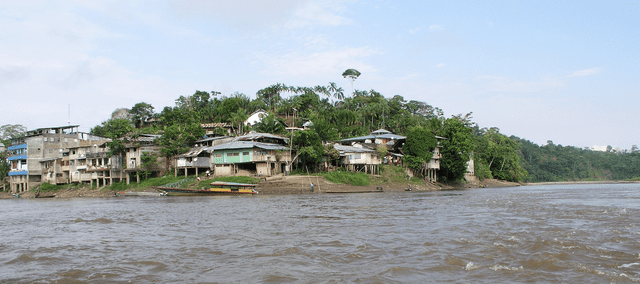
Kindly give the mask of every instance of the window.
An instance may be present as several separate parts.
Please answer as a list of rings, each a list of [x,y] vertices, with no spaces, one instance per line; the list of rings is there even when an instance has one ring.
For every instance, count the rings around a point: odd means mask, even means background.
[[[222,156],[222,154],[220,153],[216,153],[214,156],[217,158],[221,158]]]
[[[355,154],[355,159],[360,159],[361,158],[361,154]]]
[[[249,152],[243,152],[243,155],[248,156],[249,154]]]

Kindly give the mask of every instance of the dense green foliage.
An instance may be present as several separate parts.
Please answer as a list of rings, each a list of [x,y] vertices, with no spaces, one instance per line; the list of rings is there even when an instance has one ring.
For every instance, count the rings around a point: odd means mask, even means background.
[[[298,131],[294,133],[292,144],[294,149],[295,149],[299,155],[299,160],[305,169],[309,170],[314,170],[316,165],[320,162],[324,153],[324,148],[321,140],[318,134],[312,130],[308,129],[302,131]]]
[[[422,168],[425,162],[429,162],[433,155],[433,151],[437,145],[437,141],[433,133],[421,127],[416,127],[406,135],[406,142],[403,149],[405,156],[405,161],[409,167],[415,170]]]
[[[516,182],[523,180],[527,177],[527,173],[524,169],[520,160],[519,151],[521,145],[516,141],[500,133],[498,128],[491,128],[489,129],[480,129],[474,137],[474,159],[476,176],[481,179],[490,178],[494,178]]]
[[[555,145],[549,140],[547,145],[541,146],[526,140],[515,137],[511,137],[521,145],[521,156],[524,167],[529,175],[526,181],[538,182],[549,181],[598,180],[621,180],[632,179],[640,176],[640,152],[636,151],[625,152],[621,153],[593,151],[570,146]]]
[[[441,150],[442,157],[441,164],[441,168],[438,175],[445,181],[454,181],[461,180],[467,171],[467,163],[470,159],[470,155],[473,149],[473,140],[471,136],[471,129],[465,125],[463,121],[455,118],[450,118],[445,121],[445,125],[442,136],[443,136],[448,138],[441,143],[442,147]]]

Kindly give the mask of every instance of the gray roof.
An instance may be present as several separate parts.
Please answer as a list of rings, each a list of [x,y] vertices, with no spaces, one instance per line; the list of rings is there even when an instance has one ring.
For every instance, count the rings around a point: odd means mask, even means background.
[[[197,143],[211,141],[225,138],[229,138],[229,136],[219,136],[217,137],[211,137],[202,139],[195,141]]]
[[[366,148],[363,148],[350,146],[346,146],[338,144],[334,144],[334,148],[339,151],[340,151],[340,154],[349,153],[369,153],[376,152],[378,151]]]
[[[258,148],[268,150],[289,150],[289,148],[281,145],[276,144],[256,142],[246,141],[235,141],[219,145],[208,147],[203,150],[210,152],[219,150],[236,149],[243,149]]]
[[[253,131],[245,135],[236,137],[234,141],[250,141],[263,138],[280,139],[278,140],[288,141],[289,139],[285,137],[283,137],[268,133],[263,133],[253,132]]]
[[[187,152],[183,154],[178,155],[175,157],[194,157],[198,156],[201,152],[205,150],[206,146],[201,146],[203,147],[198,147],[192,148]]]
[[[344,142],[363,141],[368,139],[373,140],[377,138],[382,139],[386,139],[397,140],[404,139],[407,137],[395,134],[381,134],[379,135],[369,135],[344,139],[343,139],[339,141]]]

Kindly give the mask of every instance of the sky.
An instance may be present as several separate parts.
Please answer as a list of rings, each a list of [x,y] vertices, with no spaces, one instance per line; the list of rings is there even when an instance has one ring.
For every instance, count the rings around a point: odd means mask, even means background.
[[[353,83],[356,89],[377,91],[389,98],[399,94],[407,100],[418,100],[442,109],[446,117],[473,112],[472,119],[482,127],[498,127],[503,134],[517,136],[545,146],[550,139],[556,145],[586,147],[609,145],[626,149],[640,144],[640,7],[639,0],[605,1],[312,1],[214,1],[192,0],[118,1],[72,0],[22,1],[0,0],[0,124],[21,124],[30,129],[77,124],[84,133],[109,118],[116,108],[130,108],[138,102],[150,102],[158,113],[166,106],[174,106],[177,97],[192,95],[196,90],[221,92],[225,96],[239,91],[253,98],[258,90],[276,83],[294,86],[326,85],[333,81],[350,93],[350,81],[340,76],[346,69],[355,68],[363,74]]]

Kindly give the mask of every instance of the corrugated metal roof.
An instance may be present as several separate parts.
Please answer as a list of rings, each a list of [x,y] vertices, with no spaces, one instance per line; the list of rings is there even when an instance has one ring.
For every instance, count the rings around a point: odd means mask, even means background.
[[[366,148],[363,148],[350,146],[346,146],[338,144],[334,144],[334,148],[339,151],[342,153],[340,154],[347,153],[369,153],[376,152],[378,151]]]
[[[245,135],[236,137],[234,141],[241,141],[254,140],[262,138],[268,138],[277,139],[285,141],[288,141],[289,139],[285,137],[283,137],[268,133],[263,133],[253,132],[253,131]]]
[[[178,155],[175,157],[195,157],[197,156],[208,147],[206,146],[202,146],[200,147],[196,147],[192,148],[187,152],[183,154]]]
[[[256,142],[246,141],[236,141],[214,146],[208,147],[203,150],[210,152],[219,150],[236,149],[243,149],[258,148],[268,150],[289,150],[289,148],[281,145],[276,144]]]
[[[195,141],[197,143],[211,141],[225,138],[229,138],[229,136],[219,136],[217,137],[211,137],[202,139]]]

